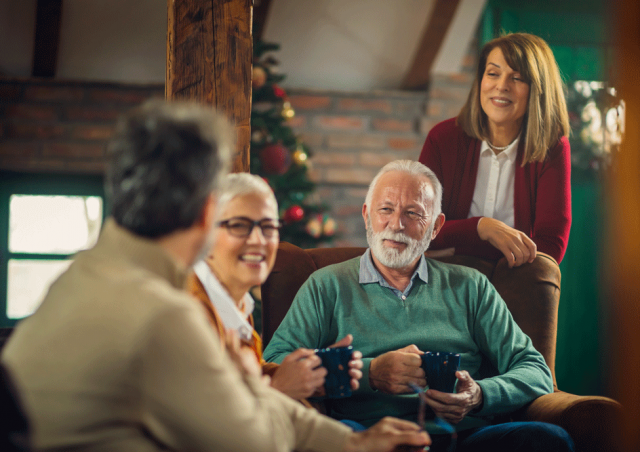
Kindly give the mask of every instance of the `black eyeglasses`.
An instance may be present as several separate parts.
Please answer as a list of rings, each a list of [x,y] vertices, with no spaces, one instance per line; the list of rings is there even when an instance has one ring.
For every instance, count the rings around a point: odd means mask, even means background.
[[[219,222],[217,225],[221,227],[225,227],[232,236],[245,238],[248,237],[256,226],[260,228],[263,236],[267,239],[278,237],[281,224],[277,221],[268,219],[264,219],[255,221],[246,217],[235,217]]]

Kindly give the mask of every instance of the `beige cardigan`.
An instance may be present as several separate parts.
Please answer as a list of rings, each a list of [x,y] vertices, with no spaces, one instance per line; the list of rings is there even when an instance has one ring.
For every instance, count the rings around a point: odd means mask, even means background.
[[[98,243],[93,249],[80,253],[68,270],[54,283],[38,311],[19,324],[4,350],[2,359],[15,381],[32,428],[35,450],[51,450],[143,452],[164,450],[215,451],[268,451],[303,450],[334,451],[342,448],[350,431],[348,427],[306,408],[252,377],[243,378],[231,362],[198,304],[183,290],[186,273],[155,242],[137,237],[120,227],[112,220],[107,220]]]

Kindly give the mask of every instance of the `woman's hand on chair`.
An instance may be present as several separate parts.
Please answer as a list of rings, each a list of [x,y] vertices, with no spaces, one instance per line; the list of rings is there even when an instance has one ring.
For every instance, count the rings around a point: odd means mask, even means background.
[[[531,263],[535,259],[537,251],[536,244],[526,234],[507,225],[501,221],[488,217],[484,217],[479,220],[477,227],[478,234],[481,239],[487,241],[496,248],[503,253],[510,267],[516,267],[528,262]]]

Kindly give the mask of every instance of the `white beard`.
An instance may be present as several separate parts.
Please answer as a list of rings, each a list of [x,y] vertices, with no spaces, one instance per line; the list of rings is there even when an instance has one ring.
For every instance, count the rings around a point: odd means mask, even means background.
[[[411,264],[427,250],[431,241],[431,236],[435,226],[435,222],[433,222],[421,240],[416,240],[401,232],[394,232],[388,229],[375,233],[373,231],[370,217],[368,214],[367,219],[367,241],[372,253],[380,263],[386,267],[395,269],[407,267]],[[385,239],[403,243],[407,245],[404,250],[398,251],[397,249],[385,247],[383,243]]]

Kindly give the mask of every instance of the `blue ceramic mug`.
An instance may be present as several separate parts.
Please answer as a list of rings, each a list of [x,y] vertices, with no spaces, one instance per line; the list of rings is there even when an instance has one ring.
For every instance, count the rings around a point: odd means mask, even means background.
[[[430,389],[434,389],[443,392],[453,393],[455,388],[456,379],[455,372],[459,370],[460,362],[460,355],[455,353],[439,352],[427,352],[421,356],[422,360],[422,367],[425,371],[427,383]]]
[[[320,357],[322,361],[322,366],[326,368],[328,372],[325,378],[325,393],[327,398],[342,398],[351,396],[352,392],[350,383],[349,368],[348,364],[351,359],[353,352],[353,346],[327,348],[315,350],[316,355]]]

